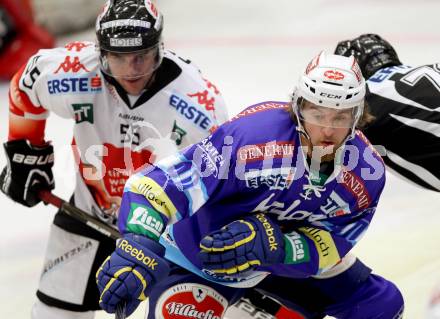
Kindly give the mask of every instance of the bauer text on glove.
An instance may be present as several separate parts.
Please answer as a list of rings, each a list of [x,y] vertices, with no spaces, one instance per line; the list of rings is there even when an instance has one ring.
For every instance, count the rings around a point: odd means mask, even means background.
[[[54,188],[54,181],[52,172],[52,168],[54,163],[54,153],[52,145],[48,144],[37,146],[31,145],[27,140],[15,140],[3,144],[7,159],[7,163],[0,175],[0,190],[13,200],[26,206],[31,207],[36,205],[41,201],[38,197],[37,191],[42,189],[51,190]]]

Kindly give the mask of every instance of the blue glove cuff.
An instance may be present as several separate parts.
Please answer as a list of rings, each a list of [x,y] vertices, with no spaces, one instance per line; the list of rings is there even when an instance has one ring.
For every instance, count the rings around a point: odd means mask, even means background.
[[[273,222],[270,218],[263,213],[257,213],[257,214],[246,218],[246,220],[251,221],[261,233],[264,247],[264,251],[266,252],[266,259],[272,263],[282,263],[284,259],[285,254],[284,247],[284,236],[281,231],[278,225]]]
[[[165,251],[164,247],[157,242],[143,236],[132,234],[128,234],[122,238],[117,240],[115,252],[124,259],[129,260],[147,269],[150,273],[154,273],[156,278],[163,278],[169,274],[169,265],[167,261],[163,259],[163,256]]]

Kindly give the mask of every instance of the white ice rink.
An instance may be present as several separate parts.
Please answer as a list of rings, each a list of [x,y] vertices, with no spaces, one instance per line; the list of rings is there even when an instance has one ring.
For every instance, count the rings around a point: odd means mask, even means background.
[[[437,62],[440,52],[440,0],[376,0],[311,0],[302,2],[291,0],[239,0],[159,0],[165,19],[164,41],[167,47],[192,60],[201,68],[206,76],[221,89],[232,115],[248,105],[265,100],[286,100],[302,68],[322,49],[332,51],[337,41],[369,32],[379,33],[393,44],[403,62],[412,65]],[[440,284],[440,194],[419,189],[389,175],[388,182],[375,217],[366,235],[354,251],[376,272],[394,281],[403,292],[406,302],[405,319],[423,319],[430,292],[436,283]],[[28,318],[42,264],[48,231],[55,209],[41,205],[32,209],[27,209],[6,199],[1,194],[0,271],[0,318]],[[55,171],[58,195],[68,198],[73,188],[72,160],[66,144],[71,140],[71,123],[52,116],[48,123],[47,136],[54,141],[56,152]],[[5,142],[7,134],[7,83],[0,83],[0,140]],[[75,36],[68,36],[69,40],[93,39],[93,33],[86,32]],[[143,311],[137,311],[131,318],[143,318]],[[96,318],[114,318],[101,312]],[[0,157],[0,166],[4,166],[5,159],[2,153]],[[62,38],[60,44],[68,39]]]

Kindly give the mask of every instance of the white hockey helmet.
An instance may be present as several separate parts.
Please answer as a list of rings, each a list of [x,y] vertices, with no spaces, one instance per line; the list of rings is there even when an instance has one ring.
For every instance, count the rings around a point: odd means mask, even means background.
[[[366,85],[359,66],[353,56],[347,57],[322,52],[309,63],[304,72],[300,77],[296,88],[293,95],[293,101],[292,106],[297,117],[300,128],[302,130],[301,123],[304,119],[301,113],[301,107],[298,103],[305,100],[310,102],[318,106],[340,110],[345,110],[352,109],[352,120],[349,125],[351,129],[351,136],[353,136],[357,123],[362,115],[366,90]],[[348,126],[338,126],[342,128]]]

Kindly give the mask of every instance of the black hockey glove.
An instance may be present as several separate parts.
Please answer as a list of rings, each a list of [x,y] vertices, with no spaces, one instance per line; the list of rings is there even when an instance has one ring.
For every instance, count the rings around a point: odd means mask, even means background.
[[[54,189],[54,181],[52,172],[52,168],[54,163],[54,154],[52,145],[48,144],[40,147],[30,145],[26,140],[17,140],[4,143],[4,147],[8,162],[0,175],[0,183],[1,191],[13,200],[28,207],[32,207],[40,202],[36,192],[41,189],[51,190]]]
[[[367,79],[373,75],[378,70],[383,68],[402,64],[399,59],[395,50],[388,42],[376,34],[363,34],[356,38],[351,40],[342,41],[338,43],[334,53],[338,55],[347,56],[353,55],[356,59],[362,71],[364,77]]]

